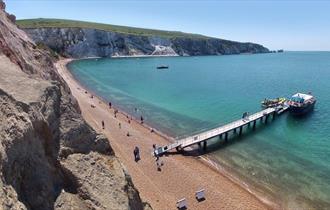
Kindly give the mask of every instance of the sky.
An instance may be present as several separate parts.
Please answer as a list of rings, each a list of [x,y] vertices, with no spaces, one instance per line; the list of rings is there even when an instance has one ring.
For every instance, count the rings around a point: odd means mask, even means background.
[[[301,51],[306,50],[315,50],[330,51],[330,0],[240,0],[172,0],[50,0],[5,0],[7,7],[7,11],[16,15],[17,19],[36,18],[55,18],[81,20],[88,21],[146,28],[170,30],[201,34],[214,37],[238,41],[259,43],[272,50],[280,49]]]

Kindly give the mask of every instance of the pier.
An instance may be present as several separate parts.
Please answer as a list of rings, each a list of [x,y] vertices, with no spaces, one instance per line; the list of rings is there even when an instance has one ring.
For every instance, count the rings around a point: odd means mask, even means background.
[[[188,147],[197,144],[205,149],[206,149],[207,145],[207,140],[217,136],[224,139],[227,143],[228,139],[228,136],[230,132],[242,134],[243,128],[245,126],[252,126],[253,130],[256,128],[256,124],[258,120],[267,124],[270,116],[274,119],[278,115],[288,110],[289,106],[278,106],[273,108],[268,108],[261,111],[240,119],[219,127],[202,132],[198,134],[194,135],[178,140],[171,144],[162,147],[156,148],[158,149],[154,151],[156,155],[161,155],[171,150],[175,149],[179,151],[186,147]]]

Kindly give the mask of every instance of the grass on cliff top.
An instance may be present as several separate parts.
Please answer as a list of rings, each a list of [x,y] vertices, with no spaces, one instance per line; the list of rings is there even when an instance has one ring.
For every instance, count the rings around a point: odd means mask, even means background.
[[[134,27],[122,26],[106,24],[89,22],[81,21],[70,20],[58,19],[48,19],[40,18],[38,19],[29,19],[17,20],[16,24],[17,23],[20,28],[82,28],[97,29],[107,31],[115,32],[125,34],[129,34],[143,36],[157,36],[169,38],[183,37],[188,38],[209,39],[209,37],[203,35],[187,33],[176,31],[170,31],[150,29],[138,28]]]

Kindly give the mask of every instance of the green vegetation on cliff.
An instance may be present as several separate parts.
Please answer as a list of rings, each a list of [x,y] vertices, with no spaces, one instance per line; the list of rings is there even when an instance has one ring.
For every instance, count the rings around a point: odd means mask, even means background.
[[[21,28],[25,29],[26,28],[84,28],[97,29],[107,31],[115,32],[119,33],[136,35],[143,36],[156,36],[170,38],[174,38],[183,37],[188,38],[205,39],[209,39],[210,37],[205,36],[197,34],[186,33],[177,31],[170,31],[150,29],[138,28],[134,27],[122,26],[106,24],[89,22],[72,20],[56,19],[50,19],[41,18],[37,19],[31,19],[17,20],[17,25]]]

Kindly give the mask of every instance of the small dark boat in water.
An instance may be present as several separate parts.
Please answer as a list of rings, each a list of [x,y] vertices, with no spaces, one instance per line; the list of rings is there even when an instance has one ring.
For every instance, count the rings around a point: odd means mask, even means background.
[[[168,69],[170,67],[167,65],[161,65],[157,66],[157,69]]]
[[[288,104],[290,107],[290,112],[295,115],[302,115],[307,113],[313,110],[316,101],[315,97],[310,94],[299,93],[295,93],[288,102]]]

